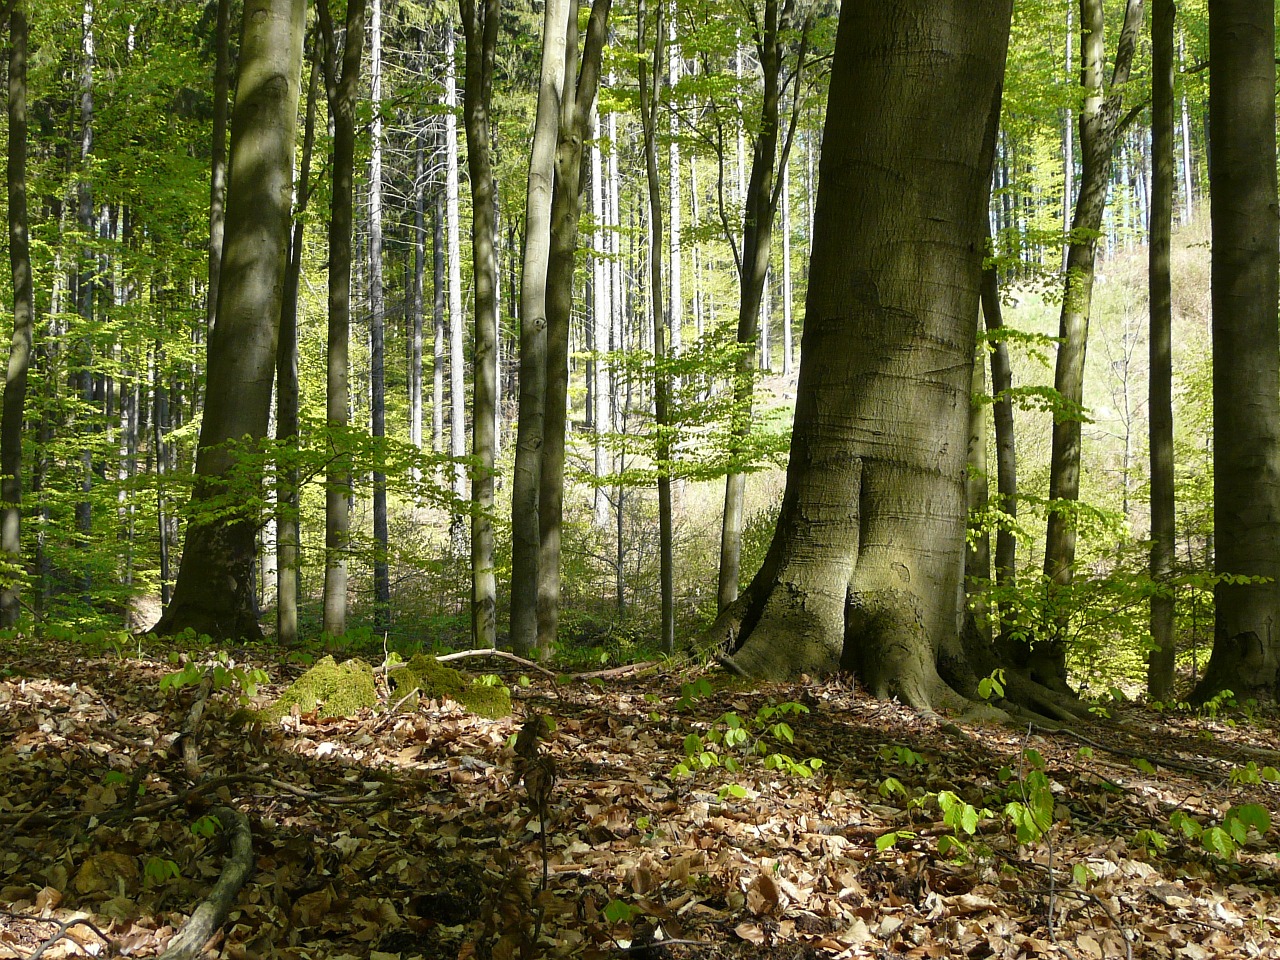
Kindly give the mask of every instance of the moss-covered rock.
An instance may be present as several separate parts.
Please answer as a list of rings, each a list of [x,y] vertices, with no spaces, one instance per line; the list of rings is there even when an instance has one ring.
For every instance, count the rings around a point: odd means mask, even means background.
[[[277,702],[261,711],[263,720],[277,720],[290,713],[295,704],[303,714],[321,711],[325,716],[350,717],[362,708],[375,706],[378,701],[373,671],[369,664],[359,659],[352,659],[339,664],[329,655],[315,664],[284,691]]]
[[[511,715],[510,691],[504,686],[483,684],[441,663],[433,657],[418,653],[405,665],[390,672],[389,676],[394,689],[393,702],[404,700],[404,708],[416,708],[418,694],[434,699],[450,699],[459,703],[472,713],[490,719],[497,719]]]

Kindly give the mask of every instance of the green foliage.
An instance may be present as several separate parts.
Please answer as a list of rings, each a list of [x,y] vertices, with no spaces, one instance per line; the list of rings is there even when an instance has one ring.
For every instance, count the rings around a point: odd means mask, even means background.
[[[265,671],[259,668],[241,666],[225,652],[218,652],[211,663],[203,663],[192,660],[185,663],[182,668],[161,678],[159,688],[162,693],[199,683],[207,674],[211,676],[212,691],[230,690],[238,703],[247,706],[256,694],[258,685],[271,680]],[[171,655],[171,662],[176,662],[179,658],[176,653]]]
[[[808,708],[799,703],[786,702],[778,704],[767,704],[745,719],[734,712],[726,712],[717,719],[706,732],[690,732],[683,740],[685,759],[676,764],[672,771],[672,776],[683,777],[720,766],[734,774],[744,771],[747,760],[758,758],[764,769],[798,777],[812,777],[823,765],[823,760],[813,757],[798,761],[786,753],[773,749],[771,743],[794,744],[794,732],[790,725],[778,718],[793,714],[808,713]],[[737,792],[727,788],[724,796],[739,796]],[[681,697],[692,694],[699,695],[694,687]]]
[[[148,858],[144,866],[144,882],[147,887],[156,887],[164,885],[170,881],[181,878],[181,872],[176,862],[171,859],[152,856]]]

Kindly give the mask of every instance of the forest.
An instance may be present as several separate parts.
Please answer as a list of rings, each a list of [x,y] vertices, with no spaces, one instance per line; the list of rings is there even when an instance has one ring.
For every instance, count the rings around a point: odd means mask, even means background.
[[[0,957],[425,958],[1280,957],[1280,750],[1280,261],[1275,0],[456,0],[1,0],[8,274],[0,277],[0,329],[11,336],[0,413],[0,938]]]

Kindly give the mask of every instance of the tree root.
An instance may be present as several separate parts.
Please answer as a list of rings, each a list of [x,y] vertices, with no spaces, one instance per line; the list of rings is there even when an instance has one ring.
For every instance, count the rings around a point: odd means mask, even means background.
[[[193,960],[224,922],[237,895],[252,872],[254,862],[251,829],[247,816],[229,807],[217,807],[212,812],[230,837],[230,854],[221,874],[207,898],[194,911],[157,960]]]

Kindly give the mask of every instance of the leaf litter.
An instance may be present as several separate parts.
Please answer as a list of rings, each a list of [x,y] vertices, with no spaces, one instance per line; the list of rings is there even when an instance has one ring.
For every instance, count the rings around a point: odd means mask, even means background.
[[[751,958],[954,957],[1187,958],[1280,956],[1275,827],[1250,831],[1232,860],[1223,859],[1169,825],[1175,810],[1209,827],[1241,803],[1280,811],[1280,790],[1259,778],[1231,773],[1275,764],[1276,716],[1264,713],[1233,726],[1223,718],[1165,717],[1134,707],[1076,734],[938,721],[856,691],[846,678],[747,688],[714,675],[691,700],[687,674],[557,683],[538,674],[524,687],[508,672],[516,715],[500,720],[477,719],[452,702],[421,701],[412,713],[326,717],[320,712],[249,726],[225,694],[210,698],[198,738],[204,778],[194,783],[176,745],[195,691],[158,692],[170,666],[155,660],[87,658],[80,649],[0,649],[0,958],[154,955],[163,950],[219,877],[229,844],[209,815],[214,807],[234,807],[252,824],[253,871],[205,953],[234,960],[338,958]],[[786,702],[808,709],[787,716],[789,734],[765,748],[823,765],[805,776],[719,744],[709,765],[683,776],[672,771],[709,743],[729,713],[741,719]],[[1038,841],[1021,844],[1001,810],[1031,749],[1041,755],[1053,792],[1052,826]],[[946,790],[978,811],[960,835],[930,800]],[[275,682],[256,691],[261,705],[293,678],[289,669],[262,662]],[[520,729],[539,716],[538,736],[514,750]]]

